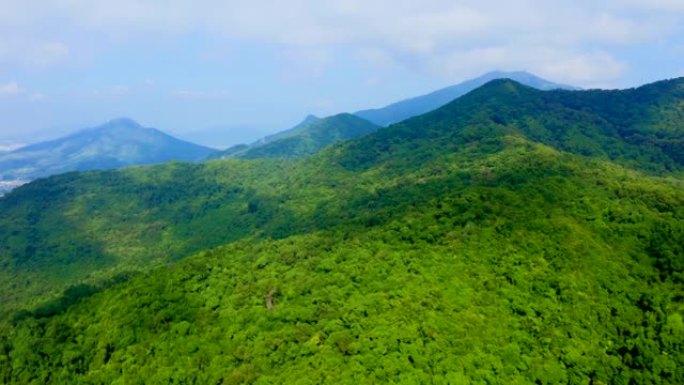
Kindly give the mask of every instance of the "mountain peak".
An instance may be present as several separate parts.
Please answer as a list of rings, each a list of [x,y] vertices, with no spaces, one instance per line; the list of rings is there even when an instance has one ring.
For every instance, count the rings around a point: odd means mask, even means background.
[[[480,87],[463,96],[465,97],[485,99],[508,97],[516,97],[520,95],[528,95],[532,93],[541,92],[538,88],[529,86],[514,79],[506,78],[496,78],[486,83]]]
[[[482,75],[482,77],[487,78],[491,78],[495,79],[500,78],[505,78],[509,76],[515,75],[516,76],[535,77],[536,78],[537,76],[530,73],[526,71],[510,71],[494,70]]]
[[[302,123],[309,123],[320,120],[320,118],[315,115],[311,114],[310,114],[306,116]]]
[[[177,139],[154,128],[146,128],[129,118],[118,118],[95,127],[88,128],[60,138],[27,146],[14,152],[0,156],[0,168],[8,180],[29,180],[70,171],[79,171],[117,168],[132,165],[159,163],[173,160],[184,161],[193,161],[203,159],[214,150]]]
[[[576,90],[578,88],[548,81],[525,71],[506,72],[502,71],[493,71],[476,78],[438,90],[428,94],[400,101],[378,109],[365,110],[356,112],[356,115],[382,126],[387,126],[417,115],[421,115],[445,105],[458,98],[478,88],[495,79],[508,78],[528,86],[541,90],[565,89]]]
[[[519,83],[541,90],[552,90],[556,89],[579,90],[580,88],[563,84],[555,83],[542,78],[532,73],[525,71],[503,71],[497,70],[485,74],[478,78],[482,81],[486,81],[498,79],[504,79],[506,78],[511,79]]]
[[[527,86],[516,80],[511,78],[498,78],[490,81],[485,84],[480,88],[498,88],[505,91],[515,91],[519,89],[534,89],[533,87]]]
[[[114,119],[113,119],[108,122],[102,126],[114,126],[134,128],[138,128],[142,127],[139,123],[132,119],[127,117],[122,117]]]

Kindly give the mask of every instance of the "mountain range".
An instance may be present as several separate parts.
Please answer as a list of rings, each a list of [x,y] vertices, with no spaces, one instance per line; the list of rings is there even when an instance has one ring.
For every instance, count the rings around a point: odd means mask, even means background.
[[[126,118],[116,119],[97,127],[83,130],[71,135],[47,142],[38,143],[0,154],[0,194],[36,178],[72,171],[119,168],[128,166],[161,163],[173,160],[190,161],[236,157],[252,159],[276,157],[293,158],[308,156],[338,141],[347,140],[366,135],[382,126],[433,110],[457,98],[490,80],[501,78],[509,78],[539,89],[574,89],[570,87],[550,82],[525,72],[507,72],[495,71],[474,79],[421,96],[398,102],[381,109],[361,111],[353,115],[344,113],[321,119],[311,115],[293,128],[265,137],[249,145],[237,145],[222,151],[218,151],[174,138],[158,130],[140,126],[137,122]]]
[[[491,80],[509,78],[522,84],[542,90],[561,89],[576,90],[577,88],[548,81],[526,72],[513,72],[493,71],[476,78],[420,96],[400,101],[379,109],[365,110],[354,113],[356,120],[351,114],[340,114],[322,119],[312,115],[307,116],[304,120],[292,128],[263,138],[249,145],[244,144],[234,146],[224,151],[210,155],[212,159],[233,157],[244,158],[258,158],[279,157],[292,158],[308,156],[340,140],[347,140],[363,136],[381,127],[432,111],[483,85]]]
[[[427,94],[396,102],[382,108],[358,111],[354,114],[380,126],[385,126],[402,121],[406,119],[432,111],[493,80],[500,79],[510,79],[522,84],[541,90],[552,90],[556,89],[573,90],[579,90],[575,87],[551,82],[524,71],[507,72],[503,71],[492,71],[481,76],[458,84],[443,88]]]
[[[0,199],[0,291],[3,307],[0,319],[0,378],[7,383],[116,383],[137,384],[198,383],[337,383],[342,384],[417,383],[596,384],[684,383],[684,345],[684,151],[684,77],[627,90],[601,91],[538,90],[511,80],[494,80],[435,110],[346,141],[337,142],[306,158],[221,159],[202,163],[170,163],[145,167],[55,175],[21,186]]]
[[[66,172],[117,168],[134,165],[161,163],[175,160],[180,161],[197,161],[205,158],[216,150],[176,139],[156,129],[143,127],[131,119],[115,119],[101,126],[83,130],[71,135],[54,140],[26,146],[0,155],[0,180],[11,181],[24,181]]]

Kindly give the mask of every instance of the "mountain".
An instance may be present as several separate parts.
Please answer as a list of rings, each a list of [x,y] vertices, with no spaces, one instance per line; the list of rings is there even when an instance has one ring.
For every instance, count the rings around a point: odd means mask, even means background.
[[[98,169],[108,169],[128,166],[167,162],[172,160],[187,161],[194,161],[202,159],[215,150],[176,139],[156,129],[142,127],[133,120],[124,118],[111,121],[98,127],[87,129],[65,137],[50,141],[31,145],[0,155],[0,180],[29,180],[70,171],[78,171]]]
[[[448,133],[451,146],[485,139],[490,136],[517,135],[571,153],[611,160],[626,166],[658,173],[671,172],[682,172],[684,165],[684,129],[677,122],[684,118],[681,102],[684,97],[684,87],[682,79],[653,83],[639,88],[620,91],[593,90],[587,91],[540,91],[506,79],[495,80],[468,94],[464,100],[459,99],[431,113],[413,118],[383,130],[363,141],[349,143],[354,148],[345,154],[345,162],[356,167],[368,167],[387,157],[393,157],[394,152],[416,147],[425,152],[432,142]],[[453,127],[462,128],[454,132]]]
[[[432,111],[493,80],[507,78],[528,86],[543,90],[565,89],[570,90],[576,90],[577,88],[548,81],[523,71],[511,72],[493,71],[479,77],[423,95],[394,103],[382,108],[357,111],[355,115],[381,126],[385,126],[402,121],[406,119]]]
[[[263,137],[251,144],[240,144],[234,145],[222,151],[216,153],[209,156],[208,159],[220,159],[240,157],[240,156],[245,154],[248,150],[258,146],[262,146],[268,143],[285,137],[292,136],[293,133],[301,132],[306,127],[321,119],[309,113],[302,121],[291,128],[269,135]]]
[[[351,114],[344,113],[321,119],[309,114],[304,121],[292,128],[264,138],[249,146],[242,145],[232,147],[222,152],[212,155],[214,159],[231,157],[247,159],[264,158],[297,158],[309,156],[334,143],[363,136],[375,131],[380,127]]]
[[[477,78],[421,96],[398,102],[383,108],[360,111],[353,114],[362,119],[353,119],[351,115],[345,113],[322,119],[312,115],[307,116],[302,122],[289,129],[263,138],[250,145],[237,145],[220,152],[210,155],[208,159],[237,158],[245,158],[249,159],[277,157],[284,158],[293,158],[309,156],[339,140],[346,140],[365,135],[379,128],[397,122],[432,111],[477,88],[492,80],[508,78],[541,90],[565,89],[572,90],[577,88],[569,86],[553,83],[526,72],[508,72],[494,71]]]
[[[364,207],[379,190],[402,187],[401,180],[420,171],[432,176],[414,177],[419,180],[435,178],[453,169],[452,164],[440,165],[440,159],[463,153],[476,158],[479,150],[485,155],[507,147],[504,138],[513,137],[544,145],[557,151],[607,161],[648,174],[681,176],[684,169],[684,130],[680,123],[684,118],[681,102],[684,98],[684,79],[677,79],[622,91],[540,91],[509,80],[494,81],[435,111],[377,131],[366,136],[330,147],[303,163],[274,159],[213,161],[205,164],[170,164],[151,168],[59,175],[22,186],[0,200],[0,264],[16,268],[2,282],[24,282],[22,291],[6,290],[14,297],[29,292],[36,298],[49,291],[92,276],[100,276],[99,270],[135,270],[156,262],[174,260],[201,250],[244,238],[256,233],[270,237],[281,237],[332,225],[352,215],[377,215],[374,220],[389,214],[382,205],[363,209],[343,204],[353,202]],[[368,177],[368,192],[357,188],[363,177]],[[25,275],[39,274],[32,279],[26,279]],[[464,168],[471,161],[463,159]],[[420,195],[414,191],[408,197]]]
[[[199,164],[173,163],[146,167],[58,175],[21,186],[0,200],[0,291],[3,316],[0,325],[0,377],[6,383],[502,383],[518,384],[603,383],[684,383],[684,337],[684,161],[681,157],[684,78],[621,91],[540,91],[509,80],[493,81],[435,111],[346,142],[335,144],[306,159],[226,159]]]
[[[265,137],[254,143],[257,144],[264,144],[270,142],[287,137],[302,131],[306,127],[312,124],[321,120],[321,118],[311,114],[309,114],[299,123],[291,128]]]

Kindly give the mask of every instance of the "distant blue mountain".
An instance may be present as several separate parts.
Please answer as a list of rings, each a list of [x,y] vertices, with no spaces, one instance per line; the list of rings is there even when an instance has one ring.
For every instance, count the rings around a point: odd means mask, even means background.
[[[204,158],[216,150],[177,139],[156,129],[143,127],[131,119],[124,118],[113,120],[100,126],[83,130],[58,139],[31,145],[0,155],[0,181],[32,180],[41,177],[72,171],[119,168],[127,166],[160,163],[174,160],[183,161],[196,161]]]
[[[542,90],[562,89],[577,90],[578,88],[566,85],[554,83],[524,71],[510,72],[494,71],[479,77],[420,96],[400,101],[382,108],[357,111],[355,115],[381,126],[387,126],[431,111],[441,107],[475,89],[493,80],[507,78],[531,87]]]

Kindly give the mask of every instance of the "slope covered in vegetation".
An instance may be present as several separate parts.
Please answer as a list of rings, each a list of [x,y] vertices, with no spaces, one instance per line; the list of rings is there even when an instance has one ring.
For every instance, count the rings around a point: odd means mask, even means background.
[[[425,163],[476,145],[486,152],[498,151],[501,141],[486,141],[506,135],[525,137],[566,151],[614,160],[631,167],[661,173],[681,170],[683,80],[657,83],[628,91],[543,92],[508,81],[495,81],[434,112],[379,131],[367,137],[341,145],[303,162],[269,161],[233,161],[191,165],[177,163],[148,168],[134,168],[121,171],[61,175],[24,186],[0,201],[0,272],[4,310],[10,309],[30,298],[40,302],[44,295],[84,279],[93,282],[179,258],[200,250],[253,235],[279,237],[328,227],[354,215],[378,216],[376,211],[342,206],[344,202],[363,202],[381,189],[388,189]]]
[[[232,147],[224,151],[212,155],[210,159],[231,158],[253,159],[264,158],[299,158],[312,155],[329,146],[338,142],[361,137],[375,131],[380,127],[362,118],[349,114],[344,113],[321,119],[309,115],[303,122],[293,128],[265,138],[251,145],[241,145]]]
[[[175,164],[118,171],[63,175],[31,183],[0,199],[0,261],[5,319],[0,325],[0,377],[7,383],[422,383],[681,383],[684,379],[684,249],[684,193],[678,149],[682,142],[683,81],[675,80],[626,91],[542,92],[508,81],[496,81],[436,111],[332,148],[305,160],[225,160],[199,165]]]
[[[634,89],[615,91],[598,90],[584,91],[540,91],[509,80],[495,80],[434,112],[410,119],[380,131],[364,140],[352,141],[340,153],[343,163],[350,168],[367,167],[387,159],[402,158],[411,161],[422,158],[429,158],[436,147],[456,149],[460,146],[486,138],[504,135],[519,135],[570,153],[612,160],[629,167],[658,173],[681,172],[684,166],[684,78],[654,83]],[[405,158],[405,154],[415,152],[422,154]]]
[[[520,71],[513,72],[493,71],[473,79],[431,92],[431,93],[399,101],[381,108],[358,111],[355,115],[381,126],[387,126],[437,109],[474,90],[493,80],[500,79],[510,79],[522,84],[541,90],[548,90],[563,89],[570,90],[578,88],[570,86],[551,82],[528,72]]]
[[[503,138],[502,150],[485,156],[473,151],[468,159],[452,154],[428,165],[394,188],[380,191],[366,202],[369,212],[386,213],[359,217],[327,230],[273,240],[246,239],[149,272],[76,302],[62,313],[44,314],[37,312],[20,314],[4,336],[0,353],[2,376],[7,383],[160,383],[479,383],[681,383],[684,358],[684,301],[681,238],[684,234],[684,195],[681,181],[649,177],[602,162],[590,161],[513,138]]]

